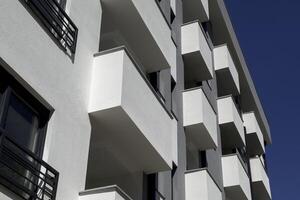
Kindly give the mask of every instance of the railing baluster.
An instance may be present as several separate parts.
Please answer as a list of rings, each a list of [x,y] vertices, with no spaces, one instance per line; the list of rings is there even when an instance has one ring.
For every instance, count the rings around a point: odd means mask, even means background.
[[[0,184],[10,190],[17,195],[24,199],[49,200],[55,200],[58,182],[59,173],[45,162],[39,158],[33,153],[27,149],[21,146],[7,136],[10,135],[0,128],[0,158],[5,160],[1,160],[2,164],[0,170]],[[45,169],[45,171],[41,170]]]
[[[68,49],[74,54],[76,49],[78,30],[76,26],[65,12],[55,0],[24,0],[27,4],[37,15],[41,20],[52,35],[52,36],[56,38],[58,42],[63,48]]]

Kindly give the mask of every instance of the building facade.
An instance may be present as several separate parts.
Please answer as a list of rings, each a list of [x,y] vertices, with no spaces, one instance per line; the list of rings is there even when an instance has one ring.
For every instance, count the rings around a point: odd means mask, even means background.
[[[0,0],[0,200],[9,200],[165,200],[271,200],[271,194],[264,147],[271,143],[270,129],[231,23],[223,0],[14,0]]]

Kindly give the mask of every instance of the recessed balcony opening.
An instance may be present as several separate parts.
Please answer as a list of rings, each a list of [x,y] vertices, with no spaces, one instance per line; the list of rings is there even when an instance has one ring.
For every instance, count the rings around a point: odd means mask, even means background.
[[[194,146],[188,142],[187,141],[186,154],[186,158],[187,160],[186,165],[186,169],[189,171],[191,171],[199,169],[207,169],[208,167],[207,152],[204,150],[199,150]]]
[[[118,46],[126,46],[128,50],[145,73],[149,73],[172,67],[176,67],[176,48],[171,39],[171,31],[160,10],[157,4],[154,0],[149,1],[127,0],[101,0],[103,8],[102,22],[100,42],[100,51],[114,48]],[[147,6],[147,10],[143,9]]]

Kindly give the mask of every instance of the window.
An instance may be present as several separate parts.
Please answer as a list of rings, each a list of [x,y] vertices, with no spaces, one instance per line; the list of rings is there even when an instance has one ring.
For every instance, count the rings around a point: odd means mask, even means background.
[[[0,109],[1,113],[0,118],[0,129],[1,129],[8,134],[6,135],[12,139],[23,147],[29,150],[37,155],[41,157],[43,148],[42,147],[43,142],[44,144],[46,122],[48,121],[48,117],[50,112],[45,108],[42,107],[40,103],[37,103],[37,100],[32,100],[33,98],[27,93],[23,91],[18,91],[21,89],[14,89],[9,85],[7,85],[1,89],[5,90],[4,91],[1,98],[1,105]]]
[[[164,102],[165,102],[165,99],[160,90],[160,72],[158,71],[159,72],[154,72],[150,73],[146,76],[148,76],[148,79],[153,88],[156,92],[160,99]]]
[[[50,115],[50,111],[27,91],[12,77],[5,71],[0,68],[0,184],[15,194],[23,199],[40,199],[42,200],[50,196],[55,197],[58,178],[58,172],[56,171],[41,159],[43,150],[47,123]],[[47,176],[48,183],[44,182]]]
[[[201,26],[205,34],[205,38],[206,38],[208,43],[211,49],[212,47],[213,49],[214,44],[213,46],[213,43],[211,39],[212,31],[212,24],[209,20],[208,22],[203,22],[202,21]]]
[[[2,125],[1,123],[0,127],[8,133],[10,138],[11,138],[19,144],[37,154],[41,152],[39,145],[43,139],[43,135],[40,130],[43,126],[41,124],[41,120],[39,114],[22,99],[10,88],[8,88],[5,93],[6,97],[2,104],[6,105],[1,109],[5,111],[1,117]]]
[[[158,200],[165,199],[164,195],[158,190],[158,174],[156,173],[152,174],[150,174],[146,176],[147,184],[147,190],[145,194],[146,194],[146,198],[144,199],[151,200]]]

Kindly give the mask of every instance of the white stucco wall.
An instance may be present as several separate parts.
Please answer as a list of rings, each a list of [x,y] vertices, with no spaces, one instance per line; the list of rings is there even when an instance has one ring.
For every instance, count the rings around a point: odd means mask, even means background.
[[[96,0],[85,1],[77,0],[68,0],[68,12],[70,17],[79,29],[77,47],[74,62],[59,48],[37,21],[25,8],[20,1],[2,0],[0,3],[0,55],[18,75],[22,77],[25,81],[55,109],[55,111],[49,122],[44,153],[44,160],[60,172],[60,176],[57,195],[57,199],[70,199],[74,200],[78,199],[78,192],[84,189],[85,183],[90,134],[90,124],[87,111],[89,99],[89,91],[93,59],[93,55],[98,49],[100,33],[101,13],[101,8],[100,1]]]

